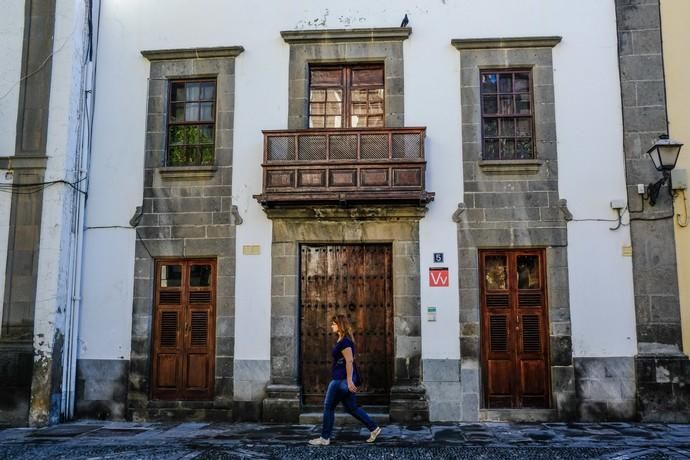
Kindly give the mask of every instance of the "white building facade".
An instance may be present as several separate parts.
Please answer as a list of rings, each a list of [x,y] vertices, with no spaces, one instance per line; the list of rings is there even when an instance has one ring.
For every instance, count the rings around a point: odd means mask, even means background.
[[[2,418],[38,424],[64,417],[216,419],[298,422],[317,410],[329,375],[330,317],[342,313],[351,319],[365,383],[359,400],[393,421],[560,420],[626,420],[638,418],[683,420],[687,394],[663,409],[654,398],[663,382],[644,380],[644,369],[668,369],[667,358],[686,376],[688,368],[680,345],[677,286],[656,268],[648,246],[673,248],[673,239],[641,218],[635,228],[636,184],[649,182],[654,167],[643,156],[649,140],[664,132],[665,101],[642,102],[644,91],[655,94],[655,50],[660,47],[657,3],[641,8],[624,1],[418,2],[285,2],[53,1],[54,38],[37,34],[28,11],[40,2],[28,0],[2,25],[10,46],[0,86],[7,103],[0,106],[6,194],[0,197],[0,241],[7,243],[1,342],[16,357],[33,356],[33,372],[14,385]],[[33,129],[46,134],[36,150],[14,147],[29,135],[17,118],[37,119],[22,94],[32,89],[44,97],[45,120]],[[22,65],[32,45],[52,52],[44,82],[34,82]],[[34,295],[20,299],[19,246],[33,254],[34,266],[24,267]],[[33,184],[64,180],[32,194],[20,194],[21,173]],[[22,219],[32,226],[33,240],[20,231]],[[21,305],[35,312],[16,321]],[[31,210],[20,201],[41,197]],[[48,373],[40,353],[49,355]],[[46,394],[40,408],[34,395]]]

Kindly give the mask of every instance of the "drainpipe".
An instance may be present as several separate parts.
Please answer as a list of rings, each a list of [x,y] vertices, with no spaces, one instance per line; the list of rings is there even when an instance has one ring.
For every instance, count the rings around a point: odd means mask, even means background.
[[[91,153],[95,92],[97,37],[100,21],[100,0],[86,0],[85,4],[86,36],[85,41],[88,47],[84,57],[85,63],[82,69],[81,95],[82,99],[79,118],[77,150],[74,163],[75,181],[77,190],[73,190],[72,201],[72,215],[70,247],[68,307],[66,313],[65,346],[63,357],[63,367],[61,417],[63,421],[72,419],[74,415],[76,396],[76,379],[81,298],[84,238],[86,203],[89,180],[89,170]],[[97,18],[95,28],[93,18]]]

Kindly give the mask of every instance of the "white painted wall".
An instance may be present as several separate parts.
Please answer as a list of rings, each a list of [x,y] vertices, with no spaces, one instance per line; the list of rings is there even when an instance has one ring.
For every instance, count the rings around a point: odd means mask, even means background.
[[[629,226],[623,226],[614,231],[608,230],[618,222],[576,221],[580,219],[616,219],[618,214],[610,208],[610,200],[626,198],[621,105],[618,65],[614,2],[589,1],[569,4],[569,16],[573,10],[580,10],[583,20],[566,20],[562,26],[563,42],[554,49],[554,75],[559,164],[559,195],[566,200],[575,220],[568,225],[568,253],[570,298],[574,357],[632,356],[636,354],[636,337],[631,257],[622,256],[622,247],[630,244]]]
[[[450,45],[451,39],[508,36],[563,35],[563,41],[554,51],[561,193],[567,199],[576,218],[612,218],[607,201],[624,197],[623,156],[613,2],[555,0],[424,2],[418,0],[326,2],[322,0],[306,0],[299,3],[207,0],[193,4],[182,0],[118,0],[103,4],[92,181],[88,212],[88,226],[124,226],[141,200],[148,65],[140,50],[240,45],[246,49],[236,60],[236,92],[234,142],[233,197],[245,222],[237,228],[236,328],[235,359],[270,359],[270,254],[271,224],[252,196],[261,190],[262,129],[284,129],[287,125],[288,48],[278,31],[296,29],[397,26],[407,11],[413,32],[405,44],[405,113],[407,126],[427,126],[428,189],[438,194],[421,226],[422,308],[438,306],[438,322],[428,323],[422,314],[423,354],[425,358],[458,358],[457,228],[450,218],[462,198],[459,53]],[[612,233],[604,224],[570,223],[569,248],[575,353],[582,356],[632,355],[635,346],[626,337],[634,337],[631,270],[630,260],[620,257],[620,246],[629,240],[627,227]],[[113,358],[129,351],[134,237],[131,230],[105,229],[87,232],[82,357]],[[443,252],[451,272],[451,288],[427,288],[427,271],[433,252]],[[602,333],[588,326],[605,310],[618,324]],[[242,245],[261,244],[260,256],[242,256]],[[609,282],[596,284],[605,274]]]
[[[84,29],[84,10],[80,0],[58,0],[56,4],[55,29],[52,60],[52,72],[46,152],[48,159],[45,175],[45,182],[58,180],[75,181],[74,162],[77,143],[77,118],[80,107],[81,71],[84,49],[83,33]],[[68,293],[69,264],[72,223],[72,188],[64,184],[56,184],[46,188],[43,193],[43,201],[34,328],[34,348],[38,351],[51,352],[56,331],[64,332],[65,311],[69,302]]]
[[[144,17],[139,15],[135,2],[101,2],[101,18],[98,48],[93,139],[91,158],[89,198],[87,202],[82,295],[79,342],[79,359],[130,359],[131,337],[135,231],[129,226],[129,220],[142,202],[143,188],[143,168],[148,67],[147,62],[141,55],[136,41],[145,23]]]

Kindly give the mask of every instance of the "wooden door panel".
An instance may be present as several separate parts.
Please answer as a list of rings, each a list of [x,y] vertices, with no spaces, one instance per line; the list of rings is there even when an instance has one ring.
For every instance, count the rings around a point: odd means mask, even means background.
[[[353,327],[353,334],[356,346],[356,361],[365,382],[360,389],[359,399],[363,403],[387,403],[391,377],[392,344],[390,330],[392,326],[392,297],[390,263],[390,245],[306,245],[301,248],[301,299],[300,332],[301,376],[305,404],[321,404],[327,386],[330,381],[331,350],[337,338],[330,330],[331,318],[338,313],[347,315]]]
[[[205,391],[208,389],[209,385],[208,373],[210,368],[209,357],[205,352],[200,354],[192,353],[187,354],[187,380],[185,383],[185,387],[187,391]]]
[[[480,261],[482,337],[481,345],[484,386],[484,402],[486,407],[548,407],[550,397],[548,366],[548,322],[546,312],[546,298],[544,256],[544,250],[485,250],[480,252]]]
[[[488,364],[489,386],[489,391],[492,396],[512,396],[513,365],[511,360],[491,360]]]
[[[178,361],[178,353],[171,354],[161,353],[157,357],[157,387],[161,390],[172,390],[176,391],[178,378],[177,379],[179,368]]]
[[[521,387],[521,393],[524,395],[535,395],[542,396],[546,392],[544,375],[546,370],[545,368],[544,361],[540,359],[541,360],[522,360],[520,364],[521,378],[520,377]]]
[[[156,313],[154,325],[154,357],[152,369],[153,375],[153,387],[155,392],[165,398],[177,394],[179,378],[181,374],[180,363],[180,352],[182,348],[182,338],[181,319],[182,313],[178,307],[172,306],[161,306]]]

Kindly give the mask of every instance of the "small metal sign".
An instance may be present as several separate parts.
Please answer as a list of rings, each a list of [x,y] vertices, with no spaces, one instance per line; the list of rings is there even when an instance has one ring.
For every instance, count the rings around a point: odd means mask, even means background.
[[[444,253],[440,253],[433,253],[433,262],[436,263],[443,263],[444,261]]]
[[[437,308],[435,307],[428,307],[427,310],[428,317],[428,321],[433,322],[435,322],[437,319]]]
[[[243,255],[249,255],[253,256],[262,254],[261,253],[261,246],[259,245],[243,245],[242,248]]]

